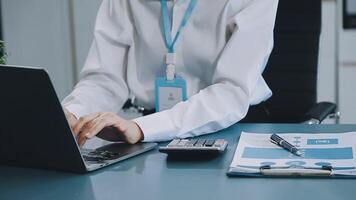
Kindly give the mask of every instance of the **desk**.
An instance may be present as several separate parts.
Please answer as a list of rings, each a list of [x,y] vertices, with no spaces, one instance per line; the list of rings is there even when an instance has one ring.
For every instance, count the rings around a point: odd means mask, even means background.
[[[265,199],[271,199],[275,200],[282,199],[295,200],[310,199],[317,200],[354,199],[356,195],[356,180],[350,179],[296,179],[240,178],[228,178],[225,174],[230,163],[237,143],[237,139],[241,131],[260,132],[327,132],[356,131],[356,125],[304,125],[296,124],[292,125],[284,124],[238,124],[218,133],[206,136],[202,138],[224,138],[228,140],[229,145],[226,153],[210,161],[192,161],[188,162],[168,161],[166,155],[154,150],[117,164],[89,174],[81,175],[59,172],[17,168],[0,166],[0,200],[14,199],[20,199],[66,200],[73,199],[93,200],[98,199],[140,199],[145,200],[149,199],[160,200],[188,199],[221,200],[240,199],[244,200]]]

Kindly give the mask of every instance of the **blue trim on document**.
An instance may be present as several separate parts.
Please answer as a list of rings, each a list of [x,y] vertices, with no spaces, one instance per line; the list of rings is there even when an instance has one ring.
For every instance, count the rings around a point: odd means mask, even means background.
[[[353,159],[353,152],[351,147],[346,147],[344,148],[312,148],[300,149],[303,153],[303,159],[321,159],[330,160],[349,159]],[[283,149],[269,148],[258,148],[246,147],[243,153],[242,158],[268,159],[280,159],[301,158],[298,156],[296,156],[287,151]]]

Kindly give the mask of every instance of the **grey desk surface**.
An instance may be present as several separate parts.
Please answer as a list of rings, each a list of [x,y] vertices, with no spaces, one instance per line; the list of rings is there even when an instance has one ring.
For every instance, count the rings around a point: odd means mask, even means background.
[[[233,156],[238,137],[241,131],[268,132],[329,132],[356,131],[356,125],[320,125],[312,126],[308,125],[248,124],[237,124],[221,132],[204,136],[206,138],[224,138],[228,140],[229,146],[226,153],[221,156],[209,161],[191,161],[187,162],[167,160],[166,155],[154,150],[117,164],[89,174],[82,175],[51,171],[47,171],[0,166],[0,200],[14,199],[44,199],[48,200],[63,199],[83,199],[87,200],[96,199],[166,199],[246,199],[250,200],[257,199],[292,199],[320,199],[324,200],[331,199],[356,199],[356,180],[350,179],[293,179],[281,178],[277,179],[265,178],[228,178],[225,174]]]

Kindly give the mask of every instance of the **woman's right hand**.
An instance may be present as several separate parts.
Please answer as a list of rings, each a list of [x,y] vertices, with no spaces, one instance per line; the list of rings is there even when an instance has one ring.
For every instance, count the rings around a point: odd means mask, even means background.
[[[71,129],[74,130],[75,125],[77,124],[78,120],[74,114],[70,112],[69,112],[65,107],[64,110],[66,117]]]

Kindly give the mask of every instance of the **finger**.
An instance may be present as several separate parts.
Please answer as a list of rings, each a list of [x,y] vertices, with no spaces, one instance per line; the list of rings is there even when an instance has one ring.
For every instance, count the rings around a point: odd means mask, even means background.
[[[73,130],[74,134],[77,135],[79,134],[84,125],[101,115],[101,113],[93,113],[84,117],[81,117],[74,127]]]
[[[104,117],[110,120],[107,120],[107,126],[112,126],[117,129],[117,130],[121,132],[125,130],[125,126],[124,125],[126,120],[117,115],[113,113],[106,113],[105,112]]]
[[[95,118],[83,125],[82,129],[81,129],[79,134],[81,135],[85,135],[89,133],[90,133],[91,129],[94,129],[92,128],[98,125],[98,123],[99,123],[103,121],[105,117],[104,118],[105,114],[102,114]]]
[[[123,134],[118,127],[119,127],[121,122],[121,118],[117,117],[117,115],[112,113],[108,113],[99,118],[95,119],[96,123],[97,122],[96,126],[95,126],[88,130],[88,133],[86,133],[87,137],[90,138],[97,136],[100,138],[110,141],[119,141],[123,139],[124,138],[122,134]]]
[[[75,126],[76,125],[78,120],[77,119],[73,117],[68,117],[70,118],[66,118],[68,119],[68,123],[69,123],[71,129],[73,130]]]
[[[65,108],[63,108],[63,110],[66,116],[70,116],[70,112]]]
[[[78,142],[77,140],[78,145],[82,148],[86,142],[87,138],[85,137],[79,137]]]
[[[121,122],[121,118],[117,117],[117,115],[112,113],[106,113],[102,115],[94,120],[93,119],[94,125],[95,126],[90,127],[87,132],[86,135],[88,138],[92,138],[93,137],[99,133],[105,128],[119,126],[119,125]],[[118,131],[120,131],[119,129]]]
[[[117,123],[111,125],[114,126],[115,129],[122,133],[125,133],[126,132],[128,127],[127,128],[127,123],[125,122],[128,122],[124,119],[121,118],[117,119]]]
[[[96,135],[107,126],[105,125],[107,124],[105,119],[101,118],[100,120],[96,120],[96,122],[95,123],[91,123],[93,124],[89,130],[85,130],[80,133],[78,141],[78,145],[81,147],[83,146],[88,139],[90,139]]]
[[[64,110],[63,108],[66,117],[69,124],[73,131],[74,126],[76,123],[77,119],[75,115],[67,110],[65,107]]]
[[[102,118],[97,120],[96,121],[95,125],[91,127],[88,131],[89,132],[84,132],[86,138],[90,139],[94,137],[96,135],[106,127],[108,126],[109,122],[110,119]]]
[[[90,139],[87,135],[92,132],[89,131],[94,128],[92,127],[96,127],[98,122],[97,118],[93,119],[95,120],[90,121],[86,124],[84,126],[80,132],[77,137],[78,138],[77,141],[80,146],[83,146],[87,140],[88,139]],[[93,133],[94,136],[97,134]]]
[[[80,135],[83,137],[87,137],[87,139],[89,134],[94,134],[95,136],[95,133],[92,133],[92,132],[94,128],[94,127],[98,126],[99,123],[103,120],[102,116],[100,116],[96,118],[86,124],[82,129]]]
[[[86,124],[90,124],[89,126],[85,125],[83,129],[81,131],[78,136],[78,145],[82,147],[86,142],[88,139],[92,139],[87,136],[87,135],[92,132],[91,131],[93,128],[94,127],[98,126],[98,122],[94,123],[94,121],[91,121]],[[93,132],[93,137],[98,133]]]
[[[80,147],[82,147],[85,143],[87,139],[82,133],[80,133],[77,138],[77,142]]]
[[[78,144],[82,147],[88,139],[92,138],[93,137],[101,131],[106,125],[110,116],[112,116],[111,114],[105,113],[100,113],[98,116],[90,121],[83,125],[77,137]]]

